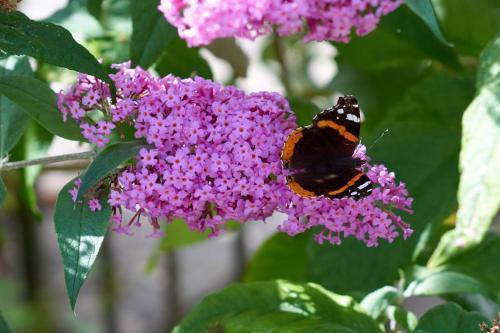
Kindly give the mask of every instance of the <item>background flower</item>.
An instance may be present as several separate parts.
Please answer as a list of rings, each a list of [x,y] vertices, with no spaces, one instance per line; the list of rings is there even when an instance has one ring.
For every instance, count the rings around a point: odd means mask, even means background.
[[[204,1],[172,0],[162,0],[159,9],[165,16],[167,20],[179,30],[179,34],[192,46],[209,44],[212,40],[231,36],[252,39],[270,32],[274,27],[279,35],[288,35],[301,32],[306,24],[305,41],[316,40],[316,41],[329,40],[341,42],[348,42],[353,30],[358,35],[363,36],[374,30],[381,17],[394,10],[402,4],[402,0],[269,0],[226,0]]]

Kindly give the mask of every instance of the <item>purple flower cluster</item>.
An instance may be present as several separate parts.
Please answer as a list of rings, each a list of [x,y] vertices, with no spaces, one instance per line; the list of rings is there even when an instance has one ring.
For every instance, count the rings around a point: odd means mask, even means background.
[[[304,22],[308,25],[308,30],[305,36],[305,40],[349,42],[352,30],[362,37],[374,30],[381,17],[391,12],[402,4],[403,0],[220,0],[202,1],[180,0],[162,0],[159,9],[170,23],[178,29],[179,35],[187,41],[190,46],[205,45],[217,38],[232,37],[241,37],[254,40],[258,36],[267,34],[275,27],[278,34],[283,36],[297,33],[302,31]]]
[[[278,228],[292,236],[312,228],[320,226],[321,230],[315,237],[316,241],[321,244],[325,241],[335,244],[341,244],[342,238],[353,236],[362,241],[369,247],[378,246],[378,239],[384,239],[391,243],[399,234],[399,230],[403,232],[404,240],[414,232],[409,225],[403,221],[401,217],[395,214],[394,209],[412,213],[412,199],[408,197],[408,191],[403,183],[396,184],[394,172],[389,172],[384,165],[370,165],[366,154],[366,148],[360,144],[354,156],[368,162],[362,167],[370,180],[377,185],[369,196],[357,201],[350,198],[345,198],[333,200],[324,197],[314,198],[304,198],[298,197],[292,193],[287,193],[277,210],[288,214],[288,219]]]
[[[229,219],[243,223],[252,220],[265,220],[276,210],[288,214],[288,219],[279,229],[293,235],[320,224],[325,229],[316,239],[339,243],[341,237],[355,236],[370,246],[376,245],[379,238],[393,240],[401,229],[406,238],[412,231],[393,211],[398,209],[410,211],[411,201],[403,184],[396,185],[393,174],[382,166],[366,166],[369,178],[378,186],[370,197],[357,201],[348,198],[339,200],[302,198],[293,194],[287,186],[280,158],[281,149],[288,134],[296,127],[295,118],[286,100],[278,94],[265,92],[248,94],[234,87],[227,87],[199,77],[192,79],[180,79],[171,75],[158,79],[140,68],[132,69],[126,64],[117,65],[118,72],[112,76],[118,90],[116,103],[112,105],[109,95],[109,88],[95,78],[84,75],[78,76],[78,83],[68,93],[59,95],[59,107],[65,118],[69,115],[79,122],[86,139],[99,146],[105,145],[113,128],[127,124],[133,126],[136,138],[142,138],[150,145],[141,149],[134,163],[120,171],[112,182],[108,202],[113,208],[114,231],[132,235],[132,227],[141,225],[141,217],[146,217],[153,229],[151,237],[162,236],[159,221],[171,222],[173,218],[182,218],[192,230],[202,231],[209,230],[212,236],[220,232]],[[123,219],[123,208],[135,214],[128,222]],[[89,202],[93,210],[100,209],[95,201]],[[101,120],[96,120],[95,109],[101,111]],[[359,149],[358,156],[364,157],[363,149]],[[76,198],[77,185],[71,194]]]

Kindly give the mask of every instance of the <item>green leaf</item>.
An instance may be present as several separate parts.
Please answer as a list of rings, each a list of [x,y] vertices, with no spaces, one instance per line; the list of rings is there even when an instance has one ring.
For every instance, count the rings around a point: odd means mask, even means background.
[[[101,179],[115,170],[119,166],[133,157],[137,155],[140,149],[147,145],[142,141],[130,141],[128,142],[118,143],[107,146],[104,150],[100,152],[81,177],[82,181],[78,195],[78,200],[82,199],[86,192],[97,184]]]
[[[436,37],[438,39],[443,43],[448,46],[453,46],[446,39],[443,35],[439,26],[439,23],[434,10],[431,0],[405,0],[405,4],[418,16],[423,20]]]
[[[53,139],[53,135],[35,122],[30,122],[27,127],[23,136],[12,152],[12,158],[15,160],[29,160],[46,156]],[[35,185],[37,179],[44,167],[40,165],[35,165],[29,167],[23,168],[18,171],[21,177],[21,186],[20,191],[21,197],[24,202],[24,207],[28,208],[32,216],[41,221],[43,217],[38,207]]]
[[[455,49],[459,54],[464,55],[477,56],[481,51],[495,35],[500,28],[500,3],[496,0],[477,0],[473,1],[467,0],[431,0],[434,6],[435,11],[441,24],[440,25],[448,41],[455,45]]]
[[[318,113],[322,111],[320,108],[310,101],[300,97],[293,96],[287,98],[291,108],[294,113],[296,117],[298,127],[299,126],[305,126],[311,123],[311,119]]]
[[[462,124],[463,129],[462,140],[462,149],[460,155],[460,186],[458,192],[459,207],[455,229],[445,234],[431,259],[430,264],[434,266],[444,262],[451,257],[469,248],[479,244],[488,231],[491,224],[500,207],[500,178],[497,173],[500,168],[500,76],[498,76],[500,63],[500,33],[486,48],[481,55],[478,75],[478,90],[477,95],[464,113]]]
[[[244,278],[244,282],[260,281],[279,278],[298,281],[303,281],[306,269],[306,265],[308,258],[306,248],[312,236],[311,232],[308,232],[292,237],[284,233],[277,233],[272,236],[259,248],[254,257],[248,265]]]
[[[347,44],[337,43],[335,45],[339,52],[339,60],[358,69],[370,72],[376,72],[383,69],[422,65],[431,60],[436,60],[452,68],[460,68],[457,57],[453,49],[439,41],[420,18],[415,15],[409,8],[402,6],[397,10],[382,18],[378,28],[367,36],[355,37]]]
[[[496,293],[500,300],[500,279],[498,278],[500,275],[500,264],[498,266],[500,249],[500,236],[496,234],[491,234],[490,236],[485,238],[479,245],[447,261],[443,269],[462,273],[472,277],[480,281],[485,285]]]
[[[7,323],[1,313],[0,311],[0,333],[10,333],[12,332],[9,327]]]
[[[11,75],[0,77],[0,92],[8,98],[19,105],[29,115],[43,127],[54,134],[70,140],[75,140],[79,141],[83,140],[77,123],[73,121],[64,122],[62,116],[57,107],[57,98],[55,93],[44,83],[36,79],[24,76],[18,76]]]
[[[365,332],[381,332],[374,320],[359,311],[359,307],[350,297],[337,295],[327,291],[316,284],[295,284],[282,280],[244,284],[235,284],[205,298],[194,309],[178,326],[174,328],[174,333],[193,332],[279,332],[340,332],[344,333]]]
[[[404,293],[405,297],[418,296],[424,296],[439,295],[463,293],[482,294],[491,298],[494,299],[496,298],[490,289],[474,278],[461,273],[441,269],[439,270],[416,269],[409,284]]]
[[[144,0],[133,2],[133,32],[130,47],[130,51],[132,63],[146,69],[156,62],[176,36],[177,32],[175,28],[168,24],[165,18],[158,9],[158,5],[160,4],[160,0]]]
[[[74,40],[69,31],[57,25],[50,23],[32,21],[22,13],[17,11],[8,13],[2,11],[0,14],[0,54],[17,55],[26,55],[31,56],[41,61],[58,66],[89,74],[99,78],[111,84],[113,83],[103,68],[95,58],[82,46]]]
[[[190,229],[189,228],[182,219],[175,219],[165,227],[165,234],[167,235],[160,240],[160,250],[165,251],[171,251],[175,249],[193,244],[207,240],[208,238],[209,231],[201,233]]]
[[[180,38],[176,37],[168,46],[160,59],[154,68],[161,76],[165,76],[171,74],[184,78],[190,77],[196,75],[200,76],[206,79],[212,79],[213,76],[209,65],[206,60],[199,55],[199,48],[188,48],[186,42]]]
[[[102,16],[102,10],[103,0],[87,0],[87,8],[88,12],[98,20],[100,20]]]
[[[5,185],[2,179],[0,177],[0,205],[2,204],[5,199],[7,194],[7,190]]]
[[[25,130],[30,118],[19,106],[4,96],[0,95],[0,158],[4,157],[14,146],[18,142]],[[20,58],[16,57],[10,57],[0,62],[0,76],[9,75],[21,75],[32,76],[33,74],[28,59],[25,57]]]
[[[68,192],[74,185],[74,179],[67,184],[63,188],[59,193],[55,209],[54,218],[56,234],[60,252],[63,260],[65,280],[71,307],[74,310],[79,292],[89,273],[97,256],[99,250],[107,230],[109,221],[111,214],[111,209],[105,200],[101,200],[102,211],[91,212],[87,205],[87,202],[75,204],[72,200]]]
[[[396,323],[396,329],[393,330],[397,332],[403,331],[401,332],[413,332],[416,327],[418,323],[418,318],[411,312],[399,306],[389,306],[386,311],[388,319]]]
[[[394,287],[390,286],[385,286],[381,288],[374,291],[363,298],[361,305],[365,310],[372,318],[376,319],[391,305],[396,304],[400,297],[398,289]]]
[[[454,303],[449,303],[447,304],[439,305],[430,310],[422,316],[416,328],[415,333],[479,333],[479,324],[488,320],[483,315],[477,312],[467,312]]]
[[[396,11],[386,16],[385,19],[381,20],[379,29],[392,33],[394,37],[398,38],[403,43],[408,43],[418,51],[424,57],[436,60],[446,65],[457,69],[461,68],[459,61],[454,49],[440,41],[423,21],[409,8],[403,6]]]

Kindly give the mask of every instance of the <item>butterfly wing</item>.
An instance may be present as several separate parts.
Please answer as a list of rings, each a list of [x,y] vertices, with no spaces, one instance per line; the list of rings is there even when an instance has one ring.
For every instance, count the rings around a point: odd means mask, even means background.
[[[339,98],[336,105],[332,108],[324,111],[315,116],[313,120],[313,125],[321,127],[328,126],[338,128],[339,131],[343,132],[345,138],[350,141],[357,142],[359,137],[361,117],[358,103],[355,97],[347,95]]]

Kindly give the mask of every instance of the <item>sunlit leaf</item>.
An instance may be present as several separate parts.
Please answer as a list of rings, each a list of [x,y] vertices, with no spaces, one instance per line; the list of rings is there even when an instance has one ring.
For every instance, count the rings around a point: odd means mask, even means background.
[[[390,286],[385,286],[376,290],[364,297],[360,304],[365,310],[372,318],[377,319],[389,306],[397,303],[400,297],[399,293],[397,288]]]
[[[316,284],[296,284],[281,280],[246,284],[235,284],[205,298],[172,332],[178,333],[189,332],[279,332],[329,332],[348,333],[380,332],[376,322],[365,314],[361,313],[359,306],[350,297],[337,295],[327,291]]]
[[[469,293],[478,293],[494,299],[496,298],[491,289],[487,286],[483,284],[478,280],[474,278],[464,274],[443,269],[430,270],[423,268],[416,269],[410,280],[411,281],[404,293],[405,297],[418,296],[444,295],[448,294]]]
[[[476,97],[468,107],[463,116],[462,125],[463,129],[462,138],[462,149],[460,155],[460,185],[458,193],[459,206],[455,229],[445,234],[431,259],[431,265],[435,266],[444,262],[450,258],[480,243],[488,231],[491,224],[500,207],[500,178],[498,174],[500,167],[500,78],[499,74],[500,60],[500,33],[485,49],[481,54]]]
[[[55,209],[54,216],[55,228],[60,252],[62,256],[64,268],[64,273],[67,291],[72,309],[74,310],[79,292],[83,284],[87,278],[97,256],[98,252],[108,228],[108,224],[111,214],[111,207],[102,199],[101,204],[103,208],[101,211],[91,212],[85,202],[74,203],[68,191],[74,186],[74,181],[70,181],[59,193]]]

